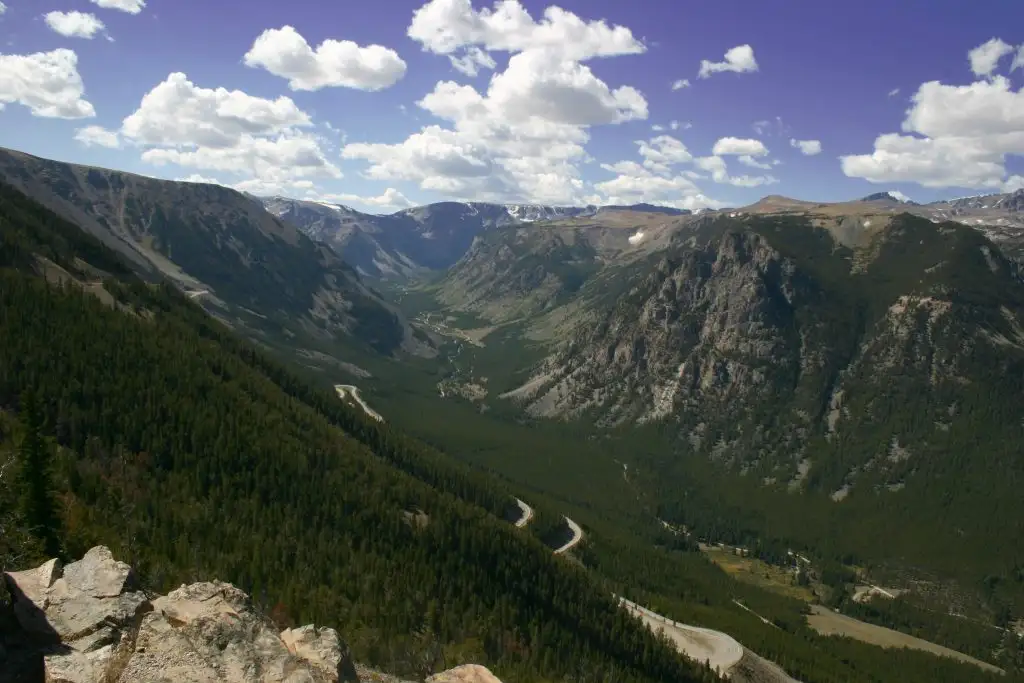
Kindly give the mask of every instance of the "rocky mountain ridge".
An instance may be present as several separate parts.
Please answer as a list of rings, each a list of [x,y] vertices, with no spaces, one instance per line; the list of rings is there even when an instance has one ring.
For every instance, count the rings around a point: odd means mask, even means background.
[[[97,545],[80,559],[65,566],[56,557],[33,569],[4,573],[3,580],[13,600],[10,615],[16,625],[13,633],[0,631],[1,682],[26,683],[36,680],[51,683],[252,683],[354,683],[385,678],[371,671],[357,669],[346,646],[334,629],[311,625],[281,630],[255,607],[250,597],[230,584],[218,581],[192,583],[162,596],[145,592],[131,566],[114,559],[110,549]],[[428,677],[429,683],[501,683],[483,667],[469,664]]]
[[[384,215],[366,214],[342,205],[277,197],[260,198],[270,213],[294,225],[312,238],[331,245],[363,275],[398,281],[412,280],[450,268],[466,256],[475,239],[491,231],[516,224],[562,224],[575,219],[584,222],[626,212],[638,217],[653,214],[671,217],[765,213],[800,213],[854,216],[884,220],[903,210],[938,222],[950,220],[972,226],[1002,246],[1012,256],[1024,256],[1024,189],[1014,193],[989,195],[920,204],[898,191],[878,192],[851,202],[827,203],[811,202],[770,195],[747,207],[692,212],[654,205],[564,207],[470,202],[443,202],[415,207]]]
[[[520,204],[499,204],[476,202],[442,202],[415,207],[384,215],[366,214],[342,205],[278,197],[266,197],[261,200],[271,214],[294,225],[315,240],[331,245],[349,263],[365,276],[401,281],[413,279],[449,268],[465,255],[477,238],[493,230],[511,225],[555,222],[576,218],[585,219],[620,212],[653,213],[671,216],[686,215],[686,211],[653,205],[564,207]]]
[[[554,219],[593,212],[595,208],[551,207],[531,205],[505,205],[469,202],[443,202],[408,209],[385,215],[366,214],[341,205],[276,197],[262,199],[268,211],[284,221],[294,225],[314,239],[330,245],[363,275],[400,280],[447,268],[465,253],[476,236],[490,229],[515,223]]]
[[[262,341],[266,334],[284,335],[296,340],[307,338],[330,344],[353,345],[388,355],[402,351],[421,352],[424,346],[393,307],[365,284],[355,270],[335,253],[267,212],[261,204],[234,190],[215,185],[167,181],[121,172],[52,161],[0,148],[0,183],[40,203],[120,254],[142,278],[152,282],[167,281],[186,292],[211,313]]]

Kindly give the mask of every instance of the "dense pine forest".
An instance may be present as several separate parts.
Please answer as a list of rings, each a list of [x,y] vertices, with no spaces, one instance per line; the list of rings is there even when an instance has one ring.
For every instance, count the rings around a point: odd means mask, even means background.
[[[711,680],[711,675],[690,664],[619,609],[609,594],[580,569],[494,515],[507,513],[509,495],[386,427],[371,425],[336,400],[306,387],[167,286],[134,279],[110,252],[69,224],[5,187],[0,193],[0,406],[3,410],[2,553],[3,566],[27,566],[54,551],[74,557],[101,542],[135,566],[155,591],[212,576],[233,582],[250,593],[282,623],[314,622],[339,628],[360,660],[413,676],[464,660],[484,663],[509,680],[666,681]]]

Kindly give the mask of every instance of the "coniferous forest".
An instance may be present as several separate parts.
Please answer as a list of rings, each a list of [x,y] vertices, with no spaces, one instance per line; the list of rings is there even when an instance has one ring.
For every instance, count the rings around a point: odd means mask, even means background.
[[[337,627],[361,661],[415,675],[463,660],[484,663],[512,680],[677,681],[710,679],[620,610],[611,597],[583,571],[497,517],[512,503],[510,496],[384,427],[369,425],[335,399],[317,395],[168,286],[137,281],[102,245],[6,187],[0,193],[0,401],[3,412],[3,492],[3,566],[28,566],[55,550],[74,558],[95,543],[107,544],[157,590],[212,577],[230,581],[252,594],[280,623],[315,623]]]

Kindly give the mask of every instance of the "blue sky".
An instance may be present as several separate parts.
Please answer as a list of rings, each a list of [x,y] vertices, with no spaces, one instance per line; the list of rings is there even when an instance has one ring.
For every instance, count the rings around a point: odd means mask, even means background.
[[[805,0],[690,2],[662,0],[565,0],[561,2],[450,0],[378,0],[367,4],[253,0],[3,0],[0,32],[0,145],[52,158],[111,167],[162,177],[212,181],[259,193],[323,199],[381,212],[448,198],[569,204],[646,201],[689,208],[744,205],[768,193],[830,202],[894,188],[920,201],[1024,187],[1024,6],[1015,0],[956,0],[842,3]]]

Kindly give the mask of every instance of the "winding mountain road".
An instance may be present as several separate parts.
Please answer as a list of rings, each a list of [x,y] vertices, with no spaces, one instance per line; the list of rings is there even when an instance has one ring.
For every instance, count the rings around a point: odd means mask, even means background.
[[[584,534],[582,528],[572,520],[566,516],[565,519],[573,535],[571,539],[553,552],[556,554],[562,554],[567,552],[580,543],[583,539]]]
[[[757,657],[745,650],[740,643],[727,634],[709,629],[683,624],[669,619],[620,596],[614,596],[625,609],[639,618],[654,632],[662,630],[682,654],[698,662],[706,662],[721,675],[728,677],[746,655],[748,661]],[[372,418],[383,422],[383,417],[367,405],[360,395],[357,386],[338,384],[334,388],[342,401],[349,396]],[[565,515],[566,522],[573,536],[553,553],[564,554],[571,550],[583,540],[584,532],[576,522]],[[514,498],[522,514],[513,524],[518,528],[523,528],[534,518],[533,508],[520,499]],[[787,676],[779,669],[776,677],[764,680],[795,681]]]
[[[384,422],[383,417],[371,408],[360,396],[358,386],[338,384],[334,387],[339,397],[343,400],[348,396],[351,396],[353,400],[357,403],[368,416],[380,422]]]
[[[760,681],[776,683],[798,683],[780,668],[744,648],[737,640],[725,633],[709,629],[676,622],[622,597],[613,595],[624,609],[638,618],[654,632],[663,631],[679,652],[692,660],[702,663],[706,662],[722,676],[730,679],[735,671],[737,681]],[[580,543],[584,536],[582,528],[575,522],[566,516],[566,521],[574,536],[569,541],[554,551],[555,554],[564,554]],[[516,524],[517,528],[524,526],[528,521],[525,511],[530,507],[516,497],[517,503],[525,513]]]
[[[520,499],[514,498],[522,513],[521,517],[514,523],[517,528],[523,528],[531,521],[534,515],[533,508]]]
[[[680,623],[671,620],[624,598],[616,596],[627,611],[637,616],[653,631],[663,630],[666,636],[675,644],[678,649],[692,659],[702,663],[706,662],[721,675],[727,675],[742,659],[744,652],[743,646],[731,636],[721,632]]]

